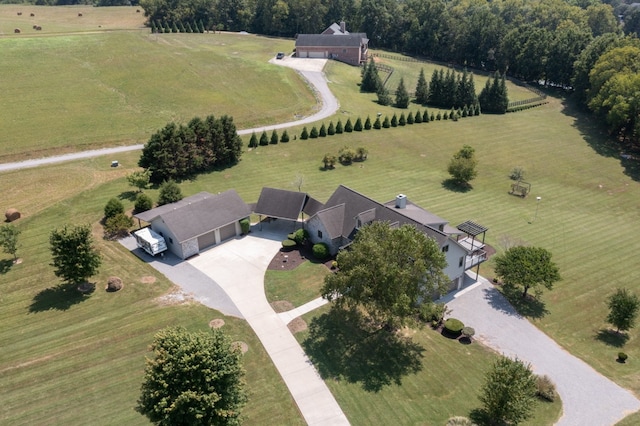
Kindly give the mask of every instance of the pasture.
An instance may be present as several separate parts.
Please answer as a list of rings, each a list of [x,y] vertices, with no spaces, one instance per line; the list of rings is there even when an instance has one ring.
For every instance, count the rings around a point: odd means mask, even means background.
[[[528,312],[532,321],[567,349],[616,382],[640,395],[640,342],[634,329],[627,341],[610,337],[605,322],[605,297],[622,285],[640,293],[640,270],[634,266],[640,233],[637,227],[640,174],[635,160],[621,160],[618,152],[611,149],[605,133],[558,97],[545,106],[502,116],[484,116],[360,132],[262,147],[246,152],[238,165],[181,183],[184,195],[235,188],[246,202],[256,202],[262,185],[293,190],[297,174],[304,176],[303,190],[324,202],[338,184],[344,184],[379,201],[389,201],[398,193],[455,224],[471,219],[489,227],[487,242],[501,251],[505,241],[521,241],[551,250],[564,278]],[[102,419],[127,424],[146,423],[133,409],[142,378],[145,350],[156,330],[166,325],[181,324],[191,329],[205,329],[216,312],[187,302],[168,306],[157,301],[172,285],[115,243],[96,239],[105,259],[95,294],[84,299],[55,292],[58,282],[49,266],[48,237],[50,230],[65,223],[92,223],[99,238],[102,209],[109,198],[120,195],[131,209],[131,191],[123,176],[137,165],[136,152],[118,155],[123,168],[109,169],[110,158],[101,158],[0,174],[4,190],[0,212],[12,206],[26,213],[17,224],[21,230],[20,265],[11,265],[8,255],[0,255],[1,296],[0,376],[2,380],[0,422],[15,424],[45,424],[52,416],[74,425]],[[240,128],[289,119],[295,112],[292,103],[312,111],[314,98],[294,72],[265,64],[275,51],[290,49],[291,41],[229,35],[171,35],[156,41],[145,31],[27,38],[0,37],[0,54],[13,60],[0,62],[2,75],[31,75],[16,83],[23,91],[2,87],[16,105],[21,115],[11,116],[6,104],[0,105],[0,127],[4,130],[0,161],[80,148],[141,142],[169,120],[185,121],[195,115],[231,114]],[[247,409],[247,425],[267,418],[300,421],[299,414],[252,332],[240,321],[225,318],[234,339],[247,341],[251,349],[246,357],[252,399]],[[375,104],[375,96],[358,93],[359,69],[330,62],[326,74],[342,108],[331,120],[391,114],[399,110]],[[445,188],[447,162],[464,143],[475,147],[480,171],[471,191],[457,192]],[[381,405],[380,396],[329,383],[348,415],[357,417]],[[368,148],[368,161],[326,171],[322,169],[322,156],[346,146]],[[216,85],[207,84],[204,75],[180,78],[188,61],[216,59]],[[137,76],[138,59],[119,46],[156,57],[173,72],[162,77],[146,68],[145,78]],[[525,179],[532,183],[532,195],[523,199],[509,195],[509,173],[516,165],[525,168]],[[472,344],[479,368],[455,390],[466,398],[476,394],[477,380],[490,356]],[[66,97],[76,83],[87,90],[105,85],[103,102]],[[102,290],[109,275],[117,275],[125,280],[125,289],[113,295]],[[421,382],[440,390],[445,377],[426,368]],[[213,106],[191,86],[228,96]],[[438,356],[466,348],[434,344],[426,334],[424,344],[436,346]],[[66,42],[75,55],[59,60],[44,53],[50,48],[61,53]],[[236,89],[242,67],[244,79],[261,69],[261,77]],[[39,68],[29,68],[26,52],[38,52]],[[614,361],[620,349],[630,354],[626,365]],[[482,267],[481,274],[492,278],[491,261]],[[401,387],[386,398],[407,398]],[[60,120],[56,112],[64,111],[68,98],[68,120]],[[143,277],[154,275],[157,281],[151,285],[141,282]],[[434,419],[461,412],[438,411]],[[268,116],[269,105],[283,107]],[[56,73],[39,72],[49,65]],[[97,120],[87,125],[88,113]],[[292,137],[302,129],[288,129]],[[34,120],[32,126],[18,120]]]

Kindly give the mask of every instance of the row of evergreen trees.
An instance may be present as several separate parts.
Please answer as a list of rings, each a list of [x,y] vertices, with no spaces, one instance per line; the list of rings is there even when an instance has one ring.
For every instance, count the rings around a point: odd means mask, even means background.
[[[505,113],[508,105],[508,99],[505,78],[498,73],[494,77],[487,80],[487,85],[478,98],[472,73],[468,73],[466,69],[461,73],[448,69],[445,74],[444,69],[434,70],[430,83],[427,83],[423,69],[421,69],[415,91],[415,102],[421,105],[428,105],[441,108],[448,108],[461,109],[472,104],[478,111],[481,105],[483,112],[496,113]],[[392,103],[391,96],[381,80],[372,57],[363,69],[360,89],[362,92],[377,93],[380,105],[388,105]],[[403,78],[401,79],[395,93],[395,100],[394,105],[399,108],[408,108],[410,101],[410,96],[406,89]]]
[[[231,166],[239,161],[242,151],[242,141],[238,135],[237,130],[232,117],[225,115],[217,119],[213,116],[208,116],[203,120],[198,117],[194,118],[186,125],[170,123],[154,134],[144,146],[138,165],[150,171],[151,175],[150,180],[154,183],[161,183],[170,179],[179,180],[193,177],[198,173],[211,171],[217,168]]]
[[[270,144],[278,144],[278,142],[288,143],[290,139],[286,128],[283,132],[281,136],[279,136],[277,130],[274,129],[272,132],[270,137],[268,137],[267,132],[263,131],[259,139],[254,131],[253,132],[248,145],[249,148],[256,148],[259,146],[266,146]]]
[[[205,28],[203,23],[201,19],[198,23],[194,22],[193,23],[187,22],[186,23],[180,22],[173,22],[170,24],[166,21],[162,22],[158,21],[154,22],[151,22],[151,32],[154,33],[205,33]]]
[[[479,101],[482,106],[483,112],[488,113],[503,114],[507,112],[509,102],[506,84],[506,75],[504,74],[501,76],[499,72],[495,72],[493,79],[488,79],[486,84],[479,96]]]
[[[480,115],[480,109],[478,105],[466,105],[462,108],[452,109],[446,113],[440,111],[436,114],[427,110],[422,111],[418,110],[414,113],[409,112],[406,115],[403,111],[399,116],[395,114],[390,118],[386,115],[383,120],[379,115],[373,122],[369,116],[363,121],[359,116],[353,123],[349,117],[343,126],[341,119],[334,125],[333,121],[329,122],[328,126],[323,122],[320,127],[313,126],[310,130],[305,126],[302,130],[300,136],[302,140],[312,139],[346,133],[357,132],[365,130],[377,129],[395,127],[444,120],[456,120],[460,118]],[[279,137],[277,131],[273,130],[270,138],[265,130],[260,137],[254,132],[251,137],[248,146],[250,148],[255,148],[281,142],[287,142],[291,139],[285,129],[281,137]]]

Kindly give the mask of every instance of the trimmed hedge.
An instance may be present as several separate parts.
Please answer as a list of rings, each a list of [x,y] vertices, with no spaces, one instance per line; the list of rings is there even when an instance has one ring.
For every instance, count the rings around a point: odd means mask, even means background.
[[[459,335],[464,327],[464,323],[461,321],[455,318],[448,318],[444,323],[444,329],[448,332],[455,335]]]
[[[248,234],[250,230],[250,222],[248,218],[246,218],[239,221],[242,233],[243,234]]]
[[[288,239],[284,240],[283,240],[281,244],[284,249],[291,249],[295,247],[296,247],[297,243],[295,241]]]

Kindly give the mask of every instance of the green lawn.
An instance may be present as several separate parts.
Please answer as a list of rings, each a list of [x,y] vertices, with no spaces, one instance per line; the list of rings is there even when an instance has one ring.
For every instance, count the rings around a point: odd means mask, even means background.
[[[526,111],[500,116],[484,116],[349,134],[259,148],[245,153],[238,166],[204,175],[181,184],[185,196],[204,190],[212,192],[235,188],[246,202],[256,202],[262,186],[291,189],[296,175],[304,175],[303,190],[324,202],[340,183],[383,202],[400,193],[455,225],[470,218],[488,227],[487,242],[501,250],[501,240],[519,240],[551,250],[564,279],[542,297],[547,313],[533,322],[567,349],[618,383],[640,395],[640,343],[634,330],[622,349],[630,355],[626,365],[615,362],[619,342],[607,340],[605,297],[621,285],[639,292],[640,269],[634,267],[640,232],[636,224],[640,194],[638,166],[610,149],[605,133],[590,124],[589,117],[575,111],[553,98],[549,104]],[[160,275],[155,285],[142,285],[139,278],[156,273],[116,244],[98,241],[106,259],[95,294],[82,302],[74,297],[68,309],[46,309],[47,304],[62,304],[68,296],[43,291],[58,283],[49,266],[48,241],[49,230],[66,222],[93,223],[98,236],[102,209],[109,198],[131,191],[122,175],[136,166],[136,153],[117,155],[124,168],[109,169],[110,157],[2,174],[3,196],[0,211],[13,206],[27,213],[19,222],[22,264],[10,267],[9,255],[1,255],[1,282],[0,377],[2,381],[0,423],[40,425],[57,416],[72,425],[104,418],[127,424],[145,422],[133,409],[141,381],[146,349],[157,329],[173,323],[203,329],[216,312],[196,306],[161,307],[154,300],[171,287]],[[78,120],[60,142],[56,121],[50,118],[44,126],[17,126],[6,102],[0,109],[0,126],[4,131],[4,158],[27,151],[74,145],[82,140],[120,141],[120,132],[139,135],[165,124],[167,117],[150,113],[121,124],[116,106],[110,112],[90,103],[114,128],[113,138],[104,124],[95,123],[96,140]],[[240,321],[235,335],[257,349],[247,354],[247,370],[256,377],[250,387],[256,394],[246,412],[252,425],[278,414],[283,419],[300,419],[297,410],[250,330]],[[450,405],[445,386],[435,386],[444,402],[432,418],[439,419],[476,407],[476,387],[492,356],[478,345],[464,346],[426,334],[418,343],[439,348],[436,355],[459,360],[467,349],[479,360],[450,380],[447,374],[438,379],[444,384],[459,382],[468,394]],[[358,94],[359,69],[331,62],[326,70],[342,109],[332,120],[390,114],[399,110],[374,104],[375,96]],[[464,144],[473,145],[479,159],[479,173],[470,192],[456,192],[443,187],[448,160]],[[170,53],[198,51],[197,43],[177,35],[156,42],[143,32],[114,34],[114,41],[104,35],[60,36],[74,46],[74,37],[88,37],[87,47],[118,41],[152,48],[165,42]],[[368,161],[329,171],[321,170],[323,153],[336,151],[344,145],[369,149]],[[384,406],[379,394],[339,390],[329,383],[348,413],[366,413]],[[235,37],[248,44],[219,47],[228,53],[245,46],[248,50],[246,63],[249,69],[260,69],[268,57],[269,43],[287,43],[279,40]],[[390,415],[396,423],[403,421],[403,398],[414,398],[425,406],[438,395],[412,393],[408,376],[401,387],[386,388],[389,404],[400,407]],[[523,199],[508,195],[510,169],[521,165],[533,187],[530,197]],[[25,105],[19,99],[14,107],[36,124],[44,110],[63,110],[64,102],[54,105],[49,94],[38,103]],[[293,73],[281,71],[289,80],[269,102],[282,105],[286,90],[305,85]],[[109,295],[102,290],[108,276],[116,274],[125,280],[124,291]],[[130,73],[116,78],[117,70],[107,66],[108,82],[129,85]],[[6,58],[8,44],[30,41],[8,37],[0,39],[0,53]],[[148,93],[148,86],[138,96],[165,101],[171,97],[161,91]],[[26,66],[26,55],[14,51],[12,59],[24,61],[20,72],[38,74]],[[243,109],[225,100],[216,114]],[[12,65],[13,61],[0,61],[3,76]],[[536,196],[542,197],[535,222],[530,223],[536,210]],[[491,279],[491,261],[480,272]],[[187,120],[196,109],[183,108]],[[291,137],[299,133],[300,128],[290,130]],[[208,44],[200,54],[213,51]],[[441,374],[427,363],[425,369]],[[174,73],[169,85],[180,79]]]
[[[82,149],[147,142],[150,135],[171,121],[185,123],[195,116],[230,114],[239,129],[292,120],[296,114],[309,115],[316,104],[313,94],[292,69],[272,65],[267,62],[277,50],[285,50],[292,41],[233,34],[172,34],[152,35],[144,31],[60,35],[53,37],[0,38],[0,75],[7,76],[0,81],[0,92],[11,101],[0,104],[0,126],[3,130],[3,143],[0,147],[0,158],[2,162]]]
[[[323,264],[306,261],[291,271],[276,271],[270,270],[266,272],[265,279],[265,293],[269,302],[282,301],[287,301],[291,303],[296,307],[300,306],[320,296],[320,290],[324,282],[323,277],[331,272]]]
[[[392,338],[383,333],[364,337],[361,331],[349,326],[352,322],[340,317],[330,317],[328,306],[302,317],[311,326],[310,330],[297,333],[296,337],[314,360],[329,387],[353,425],[392,424],[416,425],[420,424],[443,425],[450,416],[469,416],[472,411],[481,407],[477,397],[487,371],[498,355],[477,343],[467,345],[445,337],[427,327],[420,330],[406,330],[402,337]],[[561,402],[539,403],[532,419],[526,425],[543,425],[553,424],[561,414]],[[314,318],[320,327],[314,327]]]

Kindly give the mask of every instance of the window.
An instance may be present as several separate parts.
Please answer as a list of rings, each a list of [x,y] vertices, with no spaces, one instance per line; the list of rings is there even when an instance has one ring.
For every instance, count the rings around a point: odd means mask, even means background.
[[[173,241],[171,237],[169,237],[169,243],[172,244],[173,244]]]
[[[462,267],[463,266],[464,258],[465,257],[460,257],[459,260],[459,267]]]
[[[320,230],[317,231],[318,238],[322,238],[323,236],[322,231]]]
[[[444,253],[448,252],[449,249],[449,245],[446,245],[442,247],[442,252]]]

